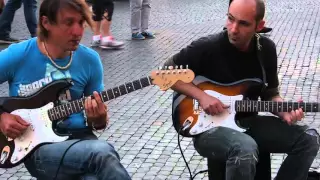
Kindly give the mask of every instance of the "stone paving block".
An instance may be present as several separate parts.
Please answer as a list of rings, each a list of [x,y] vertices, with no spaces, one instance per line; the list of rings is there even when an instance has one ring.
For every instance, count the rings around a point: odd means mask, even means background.
[[[20,179],[27,180],[29,180],[33,178],[30,176],[21,176]]]
[[[16,177],[11,177],[7,180],[18,180],[20,178]]]

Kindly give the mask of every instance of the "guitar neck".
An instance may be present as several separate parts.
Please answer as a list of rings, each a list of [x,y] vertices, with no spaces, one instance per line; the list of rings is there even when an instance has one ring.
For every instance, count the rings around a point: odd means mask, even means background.
[[[289,112],[293,110],[298,110],[296,109],[302,108],[304,112],[319,112],[319,103],[315,103],[297,102],[285,102],[265,101],[259,101],[243,100],[241,101],[235,101],[235,108],[237,112]]]
[[[100,96],[104,103],[105,102],[114,99],[118,97],[143,88],[152,85],[152,81],[150,77],[146,77],[142,78],[141,79],[126,83],[121,85],[107,90],[100,93]],[[77,113],[83,110],[84,108],[84,104],[86,97],[83,97],[83,98],[76,100],[71,101],[71,102],[60,105],[53,108],[49,110],[48,111],[49,118],[53,121],[53,120],[57,120],[61,119],[66,118],[72,114]],[[91,94],[91,98],[95,98],[92,96]]]

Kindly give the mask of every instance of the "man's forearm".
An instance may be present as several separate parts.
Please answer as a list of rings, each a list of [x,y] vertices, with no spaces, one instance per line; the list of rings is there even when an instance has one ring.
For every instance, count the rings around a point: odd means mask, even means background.
[[[181,81],[178,81],[170,88],[178,92],[188,96],[194,99],[199,100],[200,100],[203,95],[205,95],[205,92],[200,89],[193,84],[191,83],[185,83]]]

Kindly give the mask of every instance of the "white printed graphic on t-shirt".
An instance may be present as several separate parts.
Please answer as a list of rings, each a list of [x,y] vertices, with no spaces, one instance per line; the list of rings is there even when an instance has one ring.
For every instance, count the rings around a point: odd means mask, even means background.
[[[63,79],[67,78],[71,78],[69,71],[62,72],[57,69],[50,64],[47,64],[44,78],[41,79],[36,81],[29,84],[21,84],[19,85],[18,94],[20,96],[27,96],[32,94],[38,91],[39,89],[55,80]],[[68,90],[64,93],[60,94],[59,100],[71,100],[71,96],[69,90]]]

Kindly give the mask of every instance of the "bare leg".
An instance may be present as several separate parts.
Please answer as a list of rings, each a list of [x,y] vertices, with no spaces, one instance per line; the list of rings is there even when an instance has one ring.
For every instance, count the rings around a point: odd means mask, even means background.
[[[114,48],[116,48],[122,46],[124,43],[120,41],[116,41],[112,36],[110,28],[111,26],[112,21],[107,19],[108,18],[103,18],[103,20],[101,22],[101,37],[102,37],[101,41],[101,45],[105,47]],[[106,12],[104,15],[104,17],[108,17],[108,13]]]
[[[94,35],[100,35],[100,33],[101,21],[93,21],[93,31]]]
[[[101,35],[104,37],[111,36],[111,32],[110,29],[111,25],[111,21],[109,21],[105,18],[103,18],[103,20],[101,22],[101,28],[102,26],[101,31]],[[108,15],[107,11],[104,15],[106,18]]]

